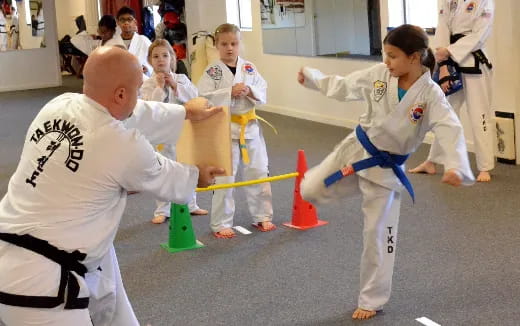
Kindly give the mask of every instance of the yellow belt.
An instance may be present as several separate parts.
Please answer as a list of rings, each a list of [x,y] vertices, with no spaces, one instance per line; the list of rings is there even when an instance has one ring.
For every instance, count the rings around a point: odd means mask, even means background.
[[[276,135],[278,134],[276,128],[271,124],[267,121],[261,117],[257,115],[255,109],[253,109],[244,114],[238,115],[240,114],[231,114],[231,122],[239,124],[241,126],[239,143],[242,156],[242,159],[245,164],[249,164],[250,160],[248,154],[245,139],[245,130],[248,123],[252,120],[258,120],[262,121],[272,128]]]

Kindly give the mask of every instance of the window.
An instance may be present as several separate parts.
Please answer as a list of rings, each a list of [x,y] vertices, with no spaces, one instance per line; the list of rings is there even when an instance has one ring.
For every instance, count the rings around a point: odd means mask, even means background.
[[[228,22],[239,26],[241,30],[252,30],[252,19],[251,4],[251,0],[226,0],[227,18]]]
[[[438,12],[437,0],[388,0],[389,18],[389,27],[395,27],[404,24],[411,24],[420,26],[424,28],[434,28],[437,26]]]

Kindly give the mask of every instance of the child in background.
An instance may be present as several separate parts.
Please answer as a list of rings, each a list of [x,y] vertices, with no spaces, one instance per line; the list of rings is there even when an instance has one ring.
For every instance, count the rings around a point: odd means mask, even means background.
[[[175,74],[177,60],[172,47],[165,39],[158,39],[151,44],[149,48],[148,60],[153,68],[153,73],[151,77],[144,82],[141,88],[141,96],[143,100],[155,101],[167,103],[183,104],[193,98],[197,97],[197,89],[184,74]],[[165,222],[170,214],[170,202],[165,202],[157,201],[157,208],[151,223],[159,224]],[[189,210],[192,215],[206,215],[209,211],[199,208],[196,202],[196,195],[195,192],[189,206]],[[169,159],[175,160],[175,144],[163,144],[161,153]]]
[[[324,161],[307,172],[301,185],[301,192],[304,199],[316,203],[325,203],[359,190],[362,195],[362,210],[364,215],[363,248],[360,271],[360,291],[357,308],[352,315],[352,319],[367,319],[376,315],[390,297],[403,185],[414,199],[413,189],[403,170],[405,159],[420,146],[427,132],[432,130],[441,147],[446,170],[441,182],[456,186],[461,184],[469,185],[475,181],[469,165],[462,125],[439,87],[430,77],[435,63],[426,33],[419,26],[403,25],[388,33],[384,40],[385,63],[345,76],[327,76],[315,69],[305,68],[298,74],[298,81],[306,87],[321,91],[324,95],[343,101],[366,100],[368,110],[360,116],[360,123],[356,130],[340,143]]]
[[[237,26],[230,24],[222,24],[216,29],[215,38],[216,45],[221,59],[207,66],[198,83],[199,93],[215,105],[229,107],[232,115],[231,122],[233,173],[233,177],[216,177],[216,184],[233,183],[239,168],[243,179],[250,180],[268,177],[268,157],[265,143],[255,110],[255,106],[266,103],[267,84],[253,64],[239,57],[240,32]],[[244,188],[249,211],[253,218],[253,225],[263,232],[270,231],[276,228],[272,222],[272,196],[270,183],[249,186]],[[233,196],[233,188],[229,189],[217,190],[213,193],[210,226],[215,236],[219,238],[232,238],[235,234],[232,228],[235,209],[235,204]]]

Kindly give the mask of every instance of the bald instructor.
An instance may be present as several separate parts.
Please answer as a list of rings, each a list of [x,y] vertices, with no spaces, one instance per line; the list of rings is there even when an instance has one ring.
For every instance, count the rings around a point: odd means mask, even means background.
[[[183,106],[137,100],[138,91],[142,83],[141,65],[133,55],[116,47],[100,47],[92,53],[84,68],[84,94],[67,93],[57,97],[44,106],[29,127],[18,167],[10,181],[6,195],[0,202],[0,325],[57,325],[61,326],[108,325],[139,325],[124,290],[113,246],[113,241],[126,205],[127,190],[147,192],[165,201],[188,203],[197,184],[202,187],[212,184],[215,175],[224,173],[221,168],[184,165],[170,160],[155,152],[150,143],[176,143],[184,119],[202,120],[220,112],[222,108],[208,108],[207,101],[199,98],[188,102]]]

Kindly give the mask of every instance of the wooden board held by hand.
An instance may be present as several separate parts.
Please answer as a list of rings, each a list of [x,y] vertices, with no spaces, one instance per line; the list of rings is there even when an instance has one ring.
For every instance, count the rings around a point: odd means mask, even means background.
[[[178,162],[194,165],[206,165],[224,168],[226,176],[232,176],[232,170],[231,137],[229,107],[224,107],[222,112],[202,121],[197,121],[185,120],[181,135],[176,145],[176,153]]]

